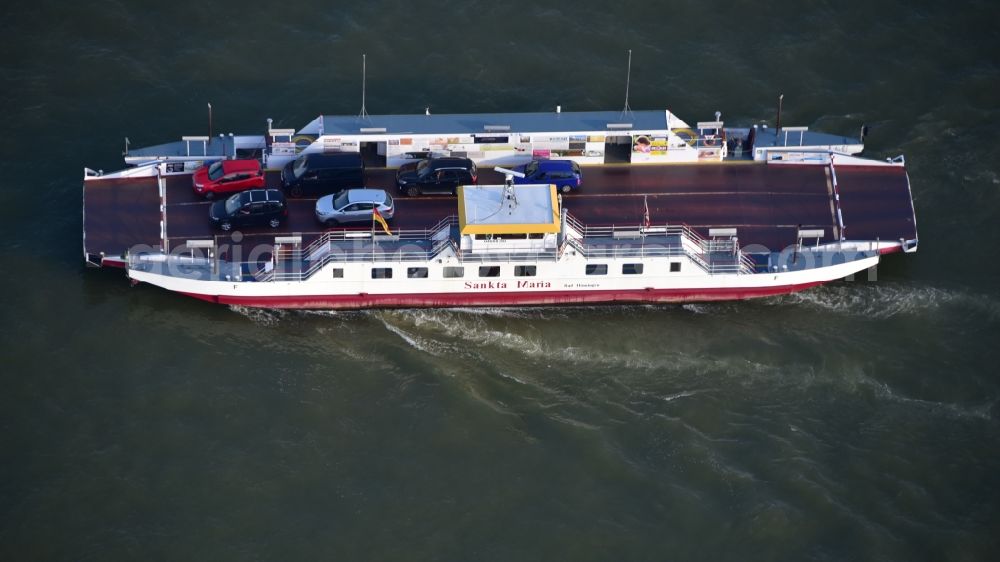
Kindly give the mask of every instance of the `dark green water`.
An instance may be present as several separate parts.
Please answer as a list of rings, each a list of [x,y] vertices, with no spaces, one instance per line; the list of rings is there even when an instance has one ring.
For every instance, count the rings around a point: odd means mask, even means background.
[[[781,2],[575,3],[549,7],[530,2],[456,2],[278,3],[266,14],[245,3],[96,2],[72,7],[46,1],[4,6],[0,20],[0,183],[3,250],[0,400],[0,560],[196,559],[201,560],[992,560],[1000,547],[1000,324],[998,68],[1000,8],[989,2]],[[732,126],[773,119],[777,94],[785,93],[783,123],[854,135],[863,121],[872,125],[867,154],[880,158],[906,154],[922,243],[916,256],[891,256],[879,268],[877,281],[846,282],[794,296],[734,304],[580,309],[417,311],[324,314],[253,312],[210,306],[148,287],[130,288],[120,272],[83,269],[80,200],[83,167],[118,169],[125,135],[138,147],[206,132],[205,103],[214,104],[216,131],[259,132],[271,116],[277,127],[300,127],[319,114],[356,114],[360,109],[360,55],[367,52],[369,113],[530,111],[619,109],[623,106],[626,50],[633,49],[631,108],[669,108],[690,122],[709,119],[717,108]]]

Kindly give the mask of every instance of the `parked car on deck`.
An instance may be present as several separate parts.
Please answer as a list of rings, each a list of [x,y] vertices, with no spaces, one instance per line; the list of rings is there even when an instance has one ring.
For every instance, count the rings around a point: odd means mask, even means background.
[[[569,192],[578,188],[582,183],[582,174],[579,164],[570,160],[534,160],[525,165],[514,169],[525,174],[524,178],[514,177],[514,184],[554,184],[563,192]]]
[[[341,152],[337,153],[315,153],[303,154],[285,166],[280,174],[284,189],[292,197],[312,196],[334,193],[355,186],[363,186],[365,169],[363,158],[359,152]]]
[[[257,189],[242,192],[212,203],[209,209],[209,219],[213,225],[225,231],[229,231],[233,228],[268,225],[272,228],[278,228],[287,218],[288,213],[286,201],[282,191],[275,189]]]
[[[334,225],[344,223],[373,222],[373,209],[377,208],[381,216],[388,221],[394,217],[394,202],[388,193],[380,189],[348,189],[337,194],[324,196],[317,200],[315,212],[317,220],[327,225]]]
[[[192,177],[192,186],[195,193],[208,199],[213,199],[216,195],[233,193],[265,186],[265,180],[260,162],[256,160],[246,159],[238,160],[225,160],[213,162],[196,169]]]
[[[396,183],[399,190],[409,196],[414,196],[426,193],[456,194],[458,185],[474,185],[477,181],[477,166],[471,159],[458,157],[442,157],[421,160],[417,162],[404,164],[398,170],[396,176]]]

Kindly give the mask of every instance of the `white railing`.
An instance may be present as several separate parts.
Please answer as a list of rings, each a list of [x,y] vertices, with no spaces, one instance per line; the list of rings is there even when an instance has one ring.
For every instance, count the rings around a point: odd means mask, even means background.
[[[226,271],[241,271],[240,277],[250,277],[259,282],[306,280],[330,263],[397,262],[428,262],[449,249],[460,262],[474,263],[497,262],[558,261],[568,247],[587,259],[687,257],[709,274],[732,273],[740,274],[755,273],[754,262],[739,248],[736,239],[706,239],[686,225],[640,226],[586,226],[567,213],[565,217],[566,224],[561,247],[541,250],[516,250],[484,253],[464,252],[459,248],[454,230],[458,222],[455,216],[447,217],[431,228],[420,230],[399,230],[388,236],[357,230],[324,232],[315,240],[303,248],[289,247],[285,244],[275,244],[271,261],[264,264],[226,262]],[[169,262],[175,265],[206,268],[214,278],[218,273],[218,264],[213,261],[193,256],[175,256],[160,255],[130,256],[129,265],[134,268],[154,262]],[[347,243],[360,240],[368,242],[367,248]]]
[[[463,252],[456,248],[456,254],[462,262],[471,263],[504,262],[549,261],[557,261],[561,255],[561,251],[554,248],[533,250],[529,249],[502,251],[476,252]]]
[[[253,273],[254,279],[259,282],[267,282],[272,281],[274,277],[273,272],[273,267],[264,266],[259,269]]]
[[[367,238],[372,239],[371,232],[347,231],[327,232],[304,249],[283,250],[280,256],[276,255],[273,270],[259,274],[258,280],[265,278],[269,281],[299,281],[307,279],[331,262],[408,262],[429,261],[449,247],[455,247],[450,235],[450,229],[458,220],[454,217],[448,217],[430,229],[422,230],[401,230],[390,237],[375,235],[372,247],[361,250],[340,248],[335,243]],[[387,250],[376,245],[380,238],[396,242],[402,240],[425,241],[434,241],[428,249],[401,248],[394,250]],[[290,263],[300,267],[291,271],[283,270],[280,266],[286,263]]]
[[[449,241],[440,241],[429,250],[411,251],[398,250],[394,251],[375,250],[362,252],[328,253],[318,260],[306,260],[294,255],[288,259],[277,262],[274,270],[270,272],[269,280],[280,281],[301,281],[309,278],[318,271],[331,262],[347,263],[362,262],[423,262],[430,261],[442,250],[449,245]],[[281,266],[282,262],[286,262],[306,267],[300,270],[283,270]]]
[[[566,231],[566,242],[586,258],[655,257],[672,257],[687,256],[705,271],[711,274],[726,273],[750,274],[756,270],[753,261],[741,251],[734,239],[708,240],[686,225],[670,225],[643,227],[635,225],[623,226],[618,225],[594,227],[583,224],[567,213],[565,224],[578,234],[577,238]],[[657,244],[646,242],[652,236],[663,238],[676,237],[677,243]],[[621,243],[630,238],[639,242],[634,245]],[[609,244],[601,244],[593,239],[617,241]]]
[[[384,235],[378,234],[382,231],[380,227],[376,230],[371,231],[353,230],[326,231],[307,246],[301,250],[303,256],[309,257],[321,252],[325,248],[329,248],[332,242],[338,242],[363,239],[371,239],[373,235],[376,241],[380,236],[385,239]],[[442,220],[434,226],[428,229],[402,230],[396,230],[392,236],[392,240],[432,240],[441,236],[442,231],[447,228],[449,229],[458,223],[456,216],[449,216]]]

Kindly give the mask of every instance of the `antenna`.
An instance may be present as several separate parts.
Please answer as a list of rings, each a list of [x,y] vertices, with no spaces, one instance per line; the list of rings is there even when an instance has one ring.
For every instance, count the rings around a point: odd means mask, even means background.
[[[630,48],[628,51],[628,65],[626,85],[625,102],[624,108],[621,114],[622,119],[626,114],[630,114],[631,110],[629,104],[629,89],[630,83],[631,61],[632,51]]]
[[[513,210],[518,204],[514,187],[514,178],[516,177],[524,179],[525,175],[524,173],[509,169],[504,168],[497,166],[494,170],[505,175],[505,180],[502,195],[502,199],[509,202],[508,205],[509,209]]]
[[[208,112],[208,131],[209,143],[212,136],[213,129],[212,124],[212,105],[209,101],[207,104]]]
[[[369,117],[368,113],[366,109],[365,101],[366,93],[366,54],[363,53],[363,69],[362,92],[362,103],[361,110],[358,117],[361,119],[368,119]]]
[[[776,138],[780,132],[781,126],[781,116],[783,97],[783,93],[778,96],[778,107],[776,120],[775,133]]]
[[[521,172],[496,166],[494,170],[500,173],[505,175],[505,184],[513,184],[513,177],[521,178],[525,178],[525,174]]]

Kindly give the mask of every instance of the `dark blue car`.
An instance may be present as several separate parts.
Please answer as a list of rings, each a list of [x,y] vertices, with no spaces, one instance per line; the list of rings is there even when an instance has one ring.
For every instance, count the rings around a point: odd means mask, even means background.
[[[525,178],[515,178],[515,184],[530,184],[547,183],[556,185],[563,193],[578,189],[582,182],[582,173],[579,164],[570,160],[534,160],[523,166],[515,169],[525,174]]]

